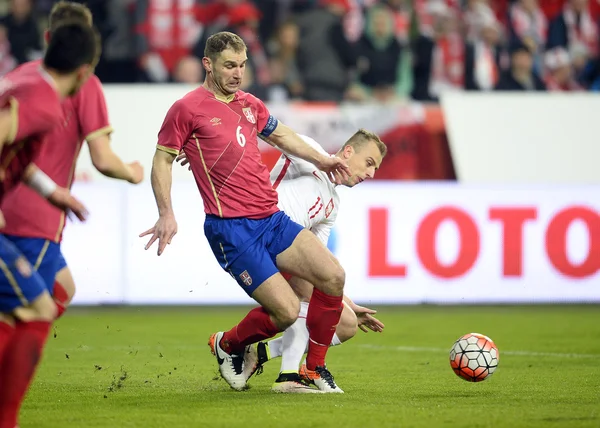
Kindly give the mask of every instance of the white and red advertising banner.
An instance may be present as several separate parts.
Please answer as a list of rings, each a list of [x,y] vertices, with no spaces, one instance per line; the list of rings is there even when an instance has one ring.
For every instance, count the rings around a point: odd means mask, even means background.
[[[600,302],[600,186],[541,187],[537,186],[467,186],[455,184],[403,184],[399,182],[363,183],[352,189],[341,189],[342,202],[331,246],[347,272],[346,294],[361,303],[473,303]],[[146,241],[136,235],[153,225],[157,214],[149,185],[139,187],[100,183],[78,185],[74,190],[89,206],[92,215],[87,225],[68,224],[63,244],[64,253],[74,273],[78,288],[75,302],[82,304],[117,303],[140,304],[229,304],[252,303],[243,291],[217,264],[204,237],[202,203],[193,182],[180,182],[173,185],[174,206],[180,230],[162,257],[156,257],[156,249],[142,250]]]

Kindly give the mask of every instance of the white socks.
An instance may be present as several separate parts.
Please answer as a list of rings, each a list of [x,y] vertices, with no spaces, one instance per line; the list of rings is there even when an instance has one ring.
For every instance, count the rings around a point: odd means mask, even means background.
[[[309,306],[308,302],[301,302],[300,312],[297,320],[289,327],[284,331],[283,336],[268,342],[270,359],[282,356],[281,372],[298,372],[299,366],[304,355],[307,351],[309,338],[309,333],[306,327],[306,318]],[[334,334],[330,346],[336,346],[342,343],[337,335],[338,334]]]
[[[308,310],[308,302],[301,302],[299,315],[297,320],[289,327],[284,332],[282,338],[282,355],[281,372],[297,372],[309,340],[309,333],[306,326],[306,318]]]

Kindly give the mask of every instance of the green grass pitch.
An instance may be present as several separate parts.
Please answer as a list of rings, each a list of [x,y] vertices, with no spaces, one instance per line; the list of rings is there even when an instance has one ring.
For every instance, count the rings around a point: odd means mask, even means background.
[[[278,373],[279,359],[267,363],[263,374],[250,380],[251,390],[234,392],[218,377],[216,363],[206,344],[210,333],[230,328],[246,313],[248,308],[195,307],[191,308],[73,308],[58,323],[48,345],[41,367],[22,410],[21,427],[262,427],[470,427],[600,427],[600,306],[417,306],[381,307],[378,316],[387,325],[383,334],[359,332],[353,340],[330,350],[327,363],[346,395],[277,395],[268,390]],[[475,384],[460,380],[450,369],[447,355],[452,344],[461,334],[477,332],[490,336],[500,349],[500,364],[495,374],[484,382]]]

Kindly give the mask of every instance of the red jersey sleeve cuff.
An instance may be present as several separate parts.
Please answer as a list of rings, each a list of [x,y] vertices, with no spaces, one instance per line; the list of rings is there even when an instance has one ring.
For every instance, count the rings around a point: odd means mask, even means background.
[[[159,150],[163,151],[176,156],[177,155],[179,155],[179,150],[178,150],[160,145],[161,144],[157,144],[156,149]]]
[[[88,142],[92,141],[97,138],[104,135],[108,135],[112,133],[114,131],[113,130],[112,126],[107,126],[100,128],[88,134],[84,139],[84,140]]]

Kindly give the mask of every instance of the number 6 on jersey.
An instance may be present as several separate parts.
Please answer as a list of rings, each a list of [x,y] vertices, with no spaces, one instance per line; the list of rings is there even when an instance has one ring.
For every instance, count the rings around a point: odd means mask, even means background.
[[[242,127],[240,126],[238,126],[236,130],[236,136],[238,144],[242,147],[244,147],[246,143],[246,139],[242,132]]]

